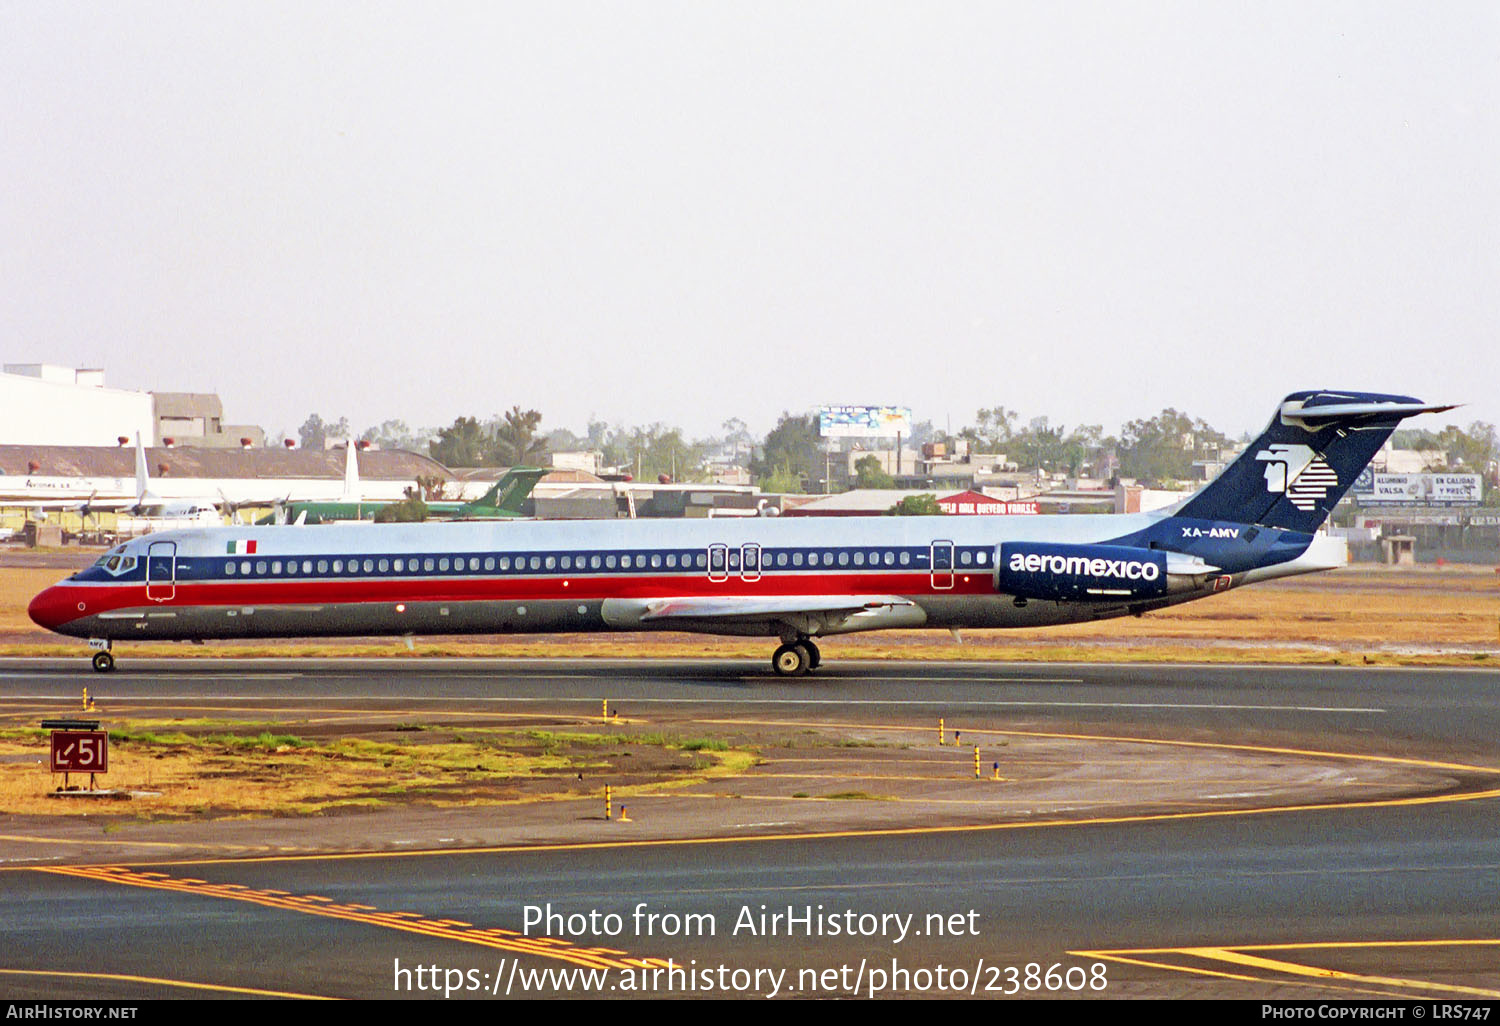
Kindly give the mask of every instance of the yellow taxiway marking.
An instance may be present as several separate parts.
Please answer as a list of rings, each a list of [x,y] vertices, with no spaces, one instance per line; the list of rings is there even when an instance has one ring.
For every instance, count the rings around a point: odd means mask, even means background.
[[[657,960],[632,957],[622,950],[605,947],[582,947],[558,938],[528,936],[514,931],[497,928],[480,929],[444,919],[432,919],[410,911],[387,912],[369,911],[369,906],[338,903],[319,895],[294,895],[283,891],[257,890],[241,885],[212,884],[202,880],[139,872],[123,865],[84,867],[35,867],[35,871],[116,884],[245,902],[287,911],[354,922],[518,953],[562,960],[589,968],[635,968],[652,964]]]
[[[250,996],[321,1000],[338,1000],[326,996],[292,992],[285,992],[244,987],[204,983],[134,975],[90,972],[55,971],[0,968],[0,975],[11,976],[29,976],[84,980],[100,980],[114,982],[142,983],[157,986],[216,992]]]
[[[1262,983],[1272,982],[1263,977],[1177,965],[1169,963],[1096,952],[1069,952],[1082,957],[1100,957],[1118,963],[1190,974],[1249,983]],[[1298,980],[1285,981],[1274,981],[1280,986],[1321,987],[1319,988],[1397,998],[1409,997],[1405,994],[1341,986],[1330,983],[1318,984],[1305,983]]]
[[[1500,774],[1500,768],[1438,761],[1418,758],[1289,748],[1231,743],[1152,738],[963,727],[962,733],[985,736],[1014,737],[1179,747],[1300,757],[1359,761],[1453,771]],[[703,719],[696,722],[720,725],[793,727],[830,729],[827,724],[815,724],[804,721],[732,719]],[[863,729],[909,732],[913,730],[911,726],[857,723],[838,723],[838,730]]]
[[[1187,973],[1258,982],[1273,982],[1265,976],[1251,976],[1143,958],[1138,956],[1180,956],[1230,964],[1277,974],[1376,987],[1392,987],[1407,991],[1450,993],[1491,999],[1500,998],[1500,991],[1420,980],[1349,972],[1267,957],[1256,952],[1326,951],[1368,949],[1500,946],[1500,940],[1492,939],[1348,942],[1313,942],[1215,947],[1153,948],[1069,952],[1080,957],[1091,957]],[[1399,991],[1393,996],[1411,996]]]
[[[160,842],[114,838],[69,838],[23,835],[0,835],[0,842],[39,843],[87,846],[119,847],[123,845],[138,847],[166,849],[180,849],[201,848],[205,845],[189,842]],[[213,845],[223,850],[240,852],[261,851],[268,850],[271,846],[265,845]]]
[[[642,848],[726,845],[856,838],[925,836],[949,834],[1179,821],[1290,813],[1403,807],[1498,799],[1500,789],[1421,797],[1234,809],[1224,809],[977,824],[879,828],[732,836],[588,841],[360,852],[247,855],[215,858],[164,860],[135,864],[173,867],[267,862],[338,861],[396,858],[541,853]],[[0,867],[0,871],[61,871],[67,867],[16,866]]]
[[[734,836],[564,842],[536,845],[513,844],[472,847],[336,853],[293,853],[242,854],[222,857],[154,861],[152,865],[183,866],[234,862],[321,861],[456,855],[529,853],[789,841],[804,841],[851,838],[910,836],[1128,824],[1307,812],[1423,806],[1500,798],[1500,787],[1483,790],[1401,798],[1338,801],[1310,804],[1096,816],[1068,819],[1056,818],[1000,823],[877,828]],[[1009,736],[1184,747],[1369,762],[1500,775],[1500,769],[1411,758],[1198,741],[998,730],[985,732]],[[770,721],[731,719],[698,722],[738,725],[814,726],[804,721]],[[863,726],[870,729],[910,731],[914,728],[872,724],[840,724],[845,728]],[[34,866],[0,866],[0,872],[42,869]],[[182,847],[157,841],[156,847]],[[15,840],[37,840],[18,836]]]

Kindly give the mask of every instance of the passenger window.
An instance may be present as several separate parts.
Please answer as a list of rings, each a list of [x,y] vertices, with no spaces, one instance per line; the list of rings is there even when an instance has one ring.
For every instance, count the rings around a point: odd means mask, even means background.
[[[848,566],[849,562],[849,554],[845,551],[841,551],[838,556],[838,564],[842,567]]]
[[[590,568],[596,570],[600,568],[602,562],[601,557],[597,555],[590,556]]]
[[[903,550],[900,554],[900,563],[902,566],[906,566],[910,564],[911,557],[908,551]]]
[[[884,554],[884,564],[887,566],[893,566],[895,562],[895,557],[894,552],[888,550]]]
[[[486,572],[494,571],[495,566],[495,561],[494,557],[486,557],[484,561],[484,568]]]
[[[343,564],[342,560],[335,560],[332,565],[333,573],[342,573],[343,569]]]
[[[264,575],[267,571],[267,563],[264,561],[257,561],[255,565],[255,571],[257,575]]]
[[[659,569],[661,566],[661,558],[659,554],[653,554],[650,558],[650,564],[653,569]]]
[[[225,574],[232,577],[236,571],[236,567],[234,561],[227,561],[225,568]]]
[[[282,565],[279,560],[271,562],[271,573],[280,575]]]
[[[320,575],[326,573],[328,569],[328,562],[325,560],[319,560],[317,563],[317,571]]]
[[[363,562],[363,571],[367,574],[372,573],[374,568],[373,565],[373,560],[367,558]]]
[[[389,566],[389,561],[383,557],[378,563],[378,568],[381,573],[385,573],[388,572]]]
[[[864,563],[864,553],[860,551],[856,551],[854,554],[854,565],[863,567]]]
[[[803,554],[799,551],[792,554],[792,563],[794,567],[802,567],[804,560]]]
[[[676,562],[677,558],[675,553],[669,553],[666,557],[666,565],[668,569],[674,569],[676,566]]]
[[[548,571],[554,569],[556,565],[556,559],[552,556],[546,556],[544,563],[545,567]]]
[[[540,569],[541,565],[541,562],[539,557],[534,556],[530,558],[530,569],[534,571]]]
[[[499,569],[503,571],[508,571],[510,568],[510,557],[499,557],[498,563]]]
[[[438,562],[438,567],[439,571],[445,572],[449,570],[450,565],[450,561],[448,557],[441,557]]]

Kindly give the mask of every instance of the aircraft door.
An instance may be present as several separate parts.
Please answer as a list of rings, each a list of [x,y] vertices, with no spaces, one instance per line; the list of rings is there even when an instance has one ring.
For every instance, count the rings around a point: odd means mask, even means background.
[[[949,540],[934,540],[931,545],[931,578],[933,590],[943,590],[952,589],[954,585],[954,543]]]
[[[758,544],[750,543],[741,547],[740,574],[743,581],[750,582],[759,580],[761,575],[761,549]]]
[[[176,547],[174,542],[153,542],[149,544],[146,565],[146,595],[149,600],[161,602],[168,601],[175,597],[175,555]]]
[[[726,544],[716,543],[708,547],[708,562],[707,571],[709,579],[716,582],[722,582],[728,580],[728,549]]]

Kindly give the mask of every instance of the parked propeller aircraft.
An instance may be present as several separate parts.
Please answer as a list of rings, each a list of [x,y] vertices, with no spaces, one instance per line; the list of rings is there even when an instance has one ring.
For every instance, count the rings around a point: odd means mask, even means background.
[[[778,675],[805,674],[821,661],[816,637],[884,628],[1033,627],[1140,614],[1251,583],[1343,565],[1344,545],[1316,531],[1403,417],[1453,408],[1398,395],[1303,390],[1286,397],[1261,436],[1214,481],[1175,508],[1143,514],[1010,517],[876,517],[836,521],[781,518],[330,526],[313,532],[289,527],[240,527],[169,532],[119,545],[91,567],[40,593],[28,607],[34,622],[59,633],[90,639],[95,670],[111,670],[113,641],[351,635],[670,630],[780,638],[771,664]]]

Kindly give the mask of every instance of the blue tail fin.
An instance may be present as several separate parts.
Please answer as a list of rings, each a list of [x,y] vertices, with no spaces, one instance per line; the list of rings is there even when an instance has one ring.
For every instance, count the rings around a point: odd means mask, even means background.
[[[1307,533],[1317,529],[1405,416],[1451,409],[1453,405],[1430,405],[1408,396],[1351,392],[1303,391],[1286,397],[1265,431],[1220,476],[1192,498],[1178,512],[1178,516],[1254,524]]]

